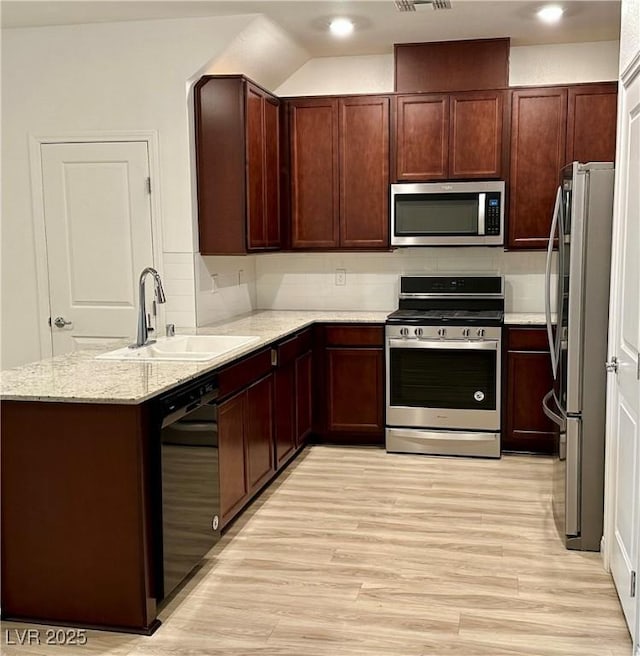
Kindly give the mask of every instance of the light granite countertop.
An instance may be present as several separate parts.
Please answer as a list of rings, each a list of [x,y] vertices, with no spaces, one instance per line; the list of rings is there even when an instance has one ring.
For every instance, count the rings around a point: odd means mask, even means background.
[[[504,318],[504,325],[536,325],[545,326],[546,322],[545,313],[505,313]]]
[[[201,375],[210,372],[316,322],[373,323],[384,323],[388,312],[288,311],[258,311],[197,329],[197,334],[259,336],[260,340],[207,362],[138,362],[94,359],[99,352],[95,350],[80,351],[43,360],[0,372],[0,398],[8,400],[91,403],[137,404]]]

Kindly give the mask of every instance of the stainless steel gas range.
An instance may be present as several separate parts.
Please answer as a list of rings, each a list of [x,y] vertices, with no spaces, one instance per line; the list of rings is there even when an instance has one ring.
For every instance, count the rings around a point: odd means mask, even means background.
[[[387,318],[385,333],[386,349],[386,449],[390,452],[469,456],[500,457],[501,403],[501,344],[504,303],[503,277],[499,276],[401,276],[399,309]]]

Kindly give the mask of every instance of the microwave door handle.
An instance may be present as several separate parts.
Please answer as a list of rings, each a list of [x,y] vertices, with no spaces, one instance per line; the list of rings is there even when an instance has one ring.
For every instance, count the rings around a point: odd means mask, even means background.
[[[550,349],[550,353],[553,377],[556,378],[558,365],[558,361],[556,357],[557,353],[555,346],[554,339],[551,312],[551,270],[553,247],[554,238],[558,223],[562,191],[561,187],[558,187],[555,202],[552,221],[547,250],[545,277],[545,314],[547,334]]]
[[[485,235],[485,215],[486,193],[479,193],[478,198],[478,235]]]

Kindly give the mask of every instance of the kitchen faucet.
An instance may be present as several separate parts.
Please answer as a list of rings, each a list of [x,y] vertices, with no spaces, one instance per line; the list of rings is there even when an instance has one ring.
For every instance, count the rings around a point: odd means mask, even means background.
[[[141,273],[139,281],[139,310],[136,343],[131,345],[130,348],[139,348],[155,342],[155,340],[148,340],[149,327],[147,323],[146,307],[145,283],[147,274],[151,274],[154,278],[155,294],[158,303],[165,303],[166,299],[159,273],[153,267],[146,267]]]

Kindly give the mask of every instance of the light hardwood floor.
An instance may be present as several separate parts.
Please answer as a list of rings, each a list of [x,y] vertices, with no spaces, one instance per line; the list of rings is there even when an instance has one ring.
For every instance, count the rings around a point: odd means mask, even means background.
[[[14,655],[57,654],[287,656],[629,656],[631,645],[610,577],[603,570],[599,554],[566,551],[556,534],[550,507],[551,460],[507,455],[498,461],[391,455],[377,449],[316,446],[307,449],[231,528],[184,587],[161,612],[162,627],[150,638],[89,631],[86,647],[26,647],[6,645],[5,630],[27,626],[3,622],[3,653]]]

